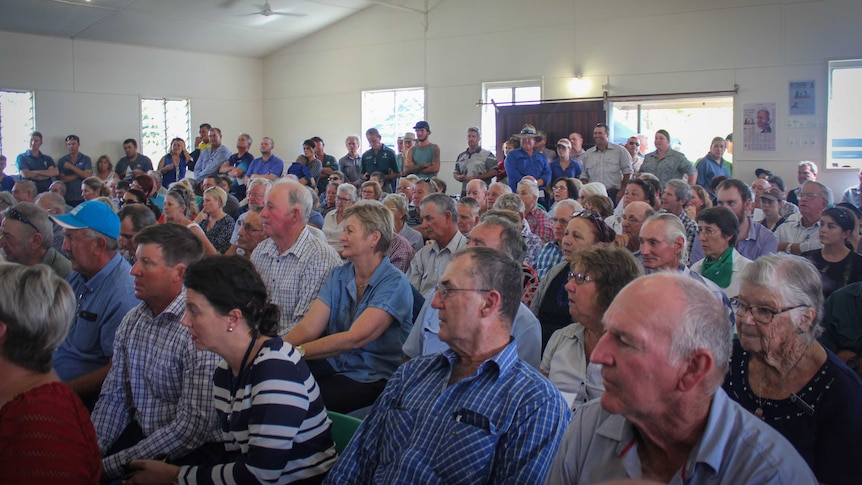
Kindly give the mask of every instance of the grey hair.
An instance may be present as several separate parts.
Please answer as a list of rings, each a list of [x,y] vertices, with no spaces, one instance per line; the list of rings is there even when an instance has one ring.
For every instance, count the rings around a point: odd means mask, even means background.
[[[567,212],[569,216],[575,212],[584,210],[583,209],[582,205],[577,201],[573,199],[565,199],[557,202],[554,206],[553,210],[555,211],[559,208],[563,209]]]
[[[247,133],[240,133],[239,137],[244,137],[247,141],[247,142],[250,146],[253,142],[253,140],[251,136]]]
[[[384,198],[383,203],[385,205],[390,204],[398,211],[403,212],[403,218],[407,220],[407,204],[406,199],[403,195],[399,194],[389,194]]]
[[[510,193],[504,194],[497,198],[494,204],[493,208],[498,209],[508,210],[522,214],[525,212],[525,205],[518,195]]]
[[[818,175],[818,168],[817,166],[814,162],[805,160],[807,161],[800,161],[798,165],[799,166],[805,166],[809,168],[814,175]]]
[[[473,217],[478,217],[480,211],[480,207],[478,202],[475,198],[469,197],[462,197],[457,203],[458,206],[465,206],[470,208]]]
[[[358,219],[363,227],[364,234],[367,236],[375,232],[380,233],[380,238],[374,249],[376,253],[387,254],[393,238],[394,228],[393,216],[391,211],[381,203],[375,200],[362,200],[344,210],[344,220],[353,215]]]
[[[641,230],[648,224],[655,223],[662,223],[664,228],[664,233],[667,244],[671,243],[679,238],[683,239],[683,249],[678,256],[678,264],[683,265],[688,258],[688,241],[685,228],[678,216],[668,213],[656,213],[645,220]]]
[[[305,189],[303,185],[296,181],[288,179],[280,179],[272,185],[275,187],[284,186],[288,188],[287,195],[287,201],[290,206],[294,206],[299,208],[303,220],[307,222],[312,210],[313,204],[313,197],[310,192]]]
[[[590,182],[582,185],[579,195],[584,198],[590,195],[597,195],[608,196],[607,189],[603,183],[599,182]]]
[[[681,179],[671,179],[665,184],[665,188],[669,187],[673,189],[676,199],[686,204],[691,200],[692,196],[692,190],[690,185],[686,182]]]
[[[27,266],[3,262],[0,266],[0,320],[6,324],[7,332],[0,351],[6,360],[25,369],[41,373],[50,372],[52,365],[52,354],[65,338],[74,316],[76,306],[75,297],[70,285],[46,265]]]
[[[806,181],[801,185],[813,185],[817,187],[821,191],[822,195],[827,201],[831,202],[832,196],[831,188],[830,190],[825,184],[815,181]]]
[[[504,194],[512,193],[511,187],[508,184],[500,182],[493,182],[493,183],[489,185],[488,190],[489,190],[493,187],[498,187],[502,189]]]
[[[518,185],[524,185],[530,188],[530,191],[532,195],[537,196],[539,195],[539,191],[538,184],[532,180],[528,179],[524,180],[523,178],[522,180],[518,182]]]
[[[815,316],[809,328],[802,328],[803,312],[791,312],[792,322],[797,331],[807,343],[811,343],[822,333],[821,320],[822,320],[824,299],[822,291],[822,282],[819,271],[815,267],[808,259],[782,253],[772,253],[756,259],[743,270],[740,276],[740,281],[747,284],[766,288],[778,297],[782,306],[794,306],[801,305],[815,310]]]
[[[434,205],[440,215],[444,215],[447,212],[449,212],[453,222],[457,219],[457,208],[453,199],[446,194],[438,193],[431,193],[421,200],[420,207],[421,209],[430,204]]]
[[[466,247],[456,252],[453,256],[450,265],[462,257],[467,257],[472,261],[472,265],[468,266],[460,262],[459,267],[467,269],[473,280],[474,288],[491,290],[499,292],[501,296],[499,313],[507,328],[511,329],[512,324],[520,304],[523,291],[523,275],[521,266],[509,255],[502,251],[485,247]]]
[[[357,144],[361,146],[361,141],[359,136],[357,135],[348,135],[345,139],[345,146],[348,144],[351,139],[355,139],[357,142]]]
[[[25,180],[24,179],[16,181],[14,185],[24,188],[29,192],[32,197],[34,197],[37,195],[37,191],[36,186],[34,182],[30,180]]]
[[[10,192],[0,192],[0,210],[4,210],[15,205],[17,201]]]
[[[250,190],[259,185],[264,185],[266,188],[266,193],[270,190],[273,185],[272,181],[266,178],[258,177],[259,178],[254,178],[249,181],[247,185],[247,191],[252,191]]]
[[[107,236],[101,233],[90,228],[85,228],[87,229],[83,229],[84,233],[89,239],[93,240],[101,238],[105,240],[105,251],[109,253],[114,253],[119,249],[119,245],[118,240]]]
[[[65,201],[62,196],[52,192],[43,192],[36,197],[36,202],[39,203],[40,201],[45,200],[47,205],[52,209],[58,210],[65,214]]]
[[[358,200],[359,196],[355,186],[349,183],[345,183],[338,185],[337,193],[348,195],[354,203]]]
[[[511,221],[498,215],[491,214],[483,217],[478,225],[495,226],[501,228],[501,250],[510,255],[516,262],[523,263],[526,255],[527,248],[521,233],[521,229]]]
[[[20,202],[4,210],[4,218],[8,217],[9,210],[14,209],[29,220],[37,229],[41,237],[42,241],[41,248],[47,249],[53,246],[53,224],[49,218],[49,214],[43,209],[33,203],[25,202]],[[21,223],[21,226],[25,227],[29,230],[33,230],[27,224]]]

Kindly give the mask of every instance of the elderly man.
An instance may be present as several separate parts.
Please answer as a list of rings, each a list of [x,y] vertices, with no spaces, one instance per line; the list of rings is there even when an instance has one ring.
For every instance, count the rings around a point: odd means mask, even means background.
[[[704,257],[698,234],[698,226],[692,219],[688,217],[684,210],[685,206],[690,202],[692,195],[691,186],[686,182],[680,179],[672,179],[667,182],[661,195],[661,205],[663,210],[678,217],[684,225],[686,231],[687,245],[690,250],[689,258],[686,263],[698,261]]]
[[[574,213],[583,209],[579,203],[570,199],[566,199],[557,202],[552,210],[552,216],[551,220],[553,229],[554,238],[543,245],[536,256],[533,266],[540,280],[544,277],[547,272],[553,267],[562,262],[563,258],[560,246],[563,237],[567,226],[571,220]]]
[[[814,162],[808,161],[799,161],[797,172],[797,177],[799,185],[798,187],[787,193],[787,201],[798,206],[799,204],[799,195],[802,190],[802,185],[809,181],[816,181],[818,174],[818,167]]]
[[[37,192],[40,193],[46,192],[54,179],[60,175],[53,159],[40,151],[43,141],[43,134],[35,130],[30,136],[30,149],[18,155],[16,162],[20,173],[23,179],[30,180],[36,184]]]
[[[251,256],[251,260],[267,286],[270,300],[280,308],[278,336],[283,336],[301,320],[315,298],[322,284],[332,269],[342,263],[337,253],[325,240],[315,236],[307,226],[308,218],[312,210],[313,196],[303,185],[291,180],[280,180],[267,193],[261,214],[264,232],[268,238],[259,244]]]
[[[753,261],[763,255],[776,252],[778,243],[775,235],[761,224],[753,220],[751,214],[754,206],[751,191],[743,182],[737,179],[727,179],[720,183],[716,191],[718,205],[729,209],[736,215],[739,222],[739,235],[737,239],[736,248],[741,255]]]
[[[792,254],[800,255],[804,252],[822,248],[819,236],[821,214],[828,205],[830,190],[824,185],[815,181],[804,182],[799,196],[799,214],[794,214],[788,217],[786,222],[779,226],[775,233],[778,240],[777,250]]]
[[[522,290],[520,265],[502,251],[482,247],[471,247],[459,252],[447,267],[431,304],[439,313],[439,339],[450,348],[444,352],[416,358],[400,366],[325,481],[329,484],[374,483],[542,483],[570,415],[564,399],[551,383],[517,356],[516,342],[512,338],[512,328]]]
[[[471,230],[475,227],[479,220],[480,212],[480,207],[477,201],[470,197],[463,197],[457,201],[457,226],[460,233],[466,236],[468,236]]]
[[[142,204],[125,204],[117,214],[120,220],[119,247],[126,253],[125,257],[132,265],[136,260],[137,245],[134,242],[134,236],[144,228],[151,225],[156,224],[156,219],[154,214],[151,209]]]
[[[266,237],[263,227],[263,223],[260,214],[261,213],[254,209],[248,212],[241,224],[237,224],[240,228],[238,234],[237,245],[237,254],[249,258],[256,248]]]
[[[123,148],[125,156],[118,160],[115,166],[115,174],[121,179],[131,180],[135,176],[143,175],[154,168],[150,158],[142,154],[138,153],[138,144],[136,139],[129,138],[123,141]]]
[[[517,226],[505,218],[494,215],[485,216],[473,230],[468,238],[467,247],[488,247],[506,252],[518,263],[524,260],[524,246],[520,239],[520,232]],[[402,348],[406,359],[410,359],[425,355],[442,352],[450,347],[439,339],[440,327],[439,311],[431,306],[434,296],[433,292],[425,302],[407,339]],[[541,327],[537,318],[522,301],[514,318],[511,331],[516,343],[519,357],[538,370],[541,358]]]
[[[15,182],[12,188],[11,193],[17,202],[34,202],[37,195],[35,183],[29,180],[20,180]]]
[[[650,205],[645,202],[639,201],[633,201],[628,204],[624,210],[622,217],[622,233],[628,239],[627,248],[633,252],[637,259],[640,255],[640,243],[639,238],[642,227],[647,218],[656,213]]]
[[[523,177],[532,176],[541,189],[546,185],[552,183],[551,176],[551,170],[549,162],[543,153],[535,148],[536,143],[541,137],[534,126],[525,124],[520,133],[514,136],[520,137],[520,147],[509,152],[505,159],[504,165],[508,179],[508,184],[513,192],[517,192],[517,185]]]
[[[513,221],[519,225],[522,238],[526,246],[525,263],[532,267],[539,252],[542,248],[543,242],[541,238],[532,232],[529,225],[525,220],[525,206],[523,200],[518,196],[514,194],[503,194],[496,201],[492,209],[485,213],[488,214],[499,211],[508,211],[518,218]]]
[[[502,195],[506,194],[513,193],[512,189],[506,183],[498,182],[493,182],[489,187],[486,194],[486,207],[488,210],[492,209],[498,198]],[[516,186],[517,189],[517,183]]]
[[[601,365],[605,392],[601,398],[581,407],[568,427],[548,477],[547,484],[592,483],[624,479],[647,480],[665,483],[761,483],[816,484],[814,475],[793,447],[778,432],[730,399],[721,388],[732,349],[731,336],[719,305],[701,285],[691,285],[688,277],[672,274],[658,274],[637,279],[622,290],[606,312],[603,320],[606,332],[593,350],[590,360]]]
[[[484,213],[490,207],[487,207],[487,195],[488,187],[484,181],[476,179],[467,182],[466,187],[466,196],[475,199],[479,205],[480,211],[480,215]]]
[[[137,261],[131,270],[134,281],[135,294],[142,302],[125,315],[117,331],[114,348],[114,363],[107,377],[92,417],[103,461],[104,479],[119,479],[123,474],[125,465],[134,459],[155,459],[168,456],[174,464],[201,464],[218,457],[224,452],[223,436],[217,425],[215,409],[212,404],[212,375],[221,359],[216,353],[196,349],[188,330],[179,323],[186,311],[186,294],[182,283],[186,267],[203,257],[202,243],[190,230],[178,224],[161,224],[146,227],[135,236],[134,243],[138,246]]]
[[[250,180],[247,189],[247,204],[241,208],[240,214],[234,227],[234,230],[230,240],[231,246],[226,250],[225,255],[232,255],[236,254],[243,255],[238,246],[239,232],[245,218],[249,212],[257,212],[258,214],[262,211],[266,194],[272,186],[272,182],[268,179],[263,177]],[[251,252],[244,256],[250,256]]]
[[[490,183],[493,177],[497,175],[497,160],[493,153],[481,147],[481,135],[479,127],[470,127],[467,131],[467,136],[468,148],[456,157],[455,169],[452,176],[458,181],[462,183],[461,193],[462,197],[467,195],[469,182],[476,180],[482,181],[485,187]]]
[[[220,167],[230,159],[231,153],[228,147],[222,144],[222,134],[220,129],[216,127],[212,127],[208,133],[210,146],[202,150],[193,170],[195,179],[199,181],[208,176],[213,175],[217,175]]]
[[[415,254],[412,260],[407,275],[411,284],[423,297],[427,299],[436,286],[441,275],[452,258],[452,255],[466,244],[466,237],[458,231],[456,222],[457,214],[457,209],[453,199],[444,194],[437,193],[426,196],[421,202],[420,209],[422,224],[422,232],[432,241]]]
[[[371,147],[361,156],[360,173],[360,178],[364,181],[368,180],[371,174],[377,172],[384,174],[384,179],[390,186],[389,192],[394,191],[395,180],[402,174],[398,167],[395,152],[383,144],[381,136],[379,132],[376,128],[371,128],[366,131],[366,139]]]
[[[552,224],[548,215],[538,204],[540,192],[539,186],[535,181],[528,179],[523,179],[517,185],[517,195],[524,203],[525,209],[523,213],[525,219],[530,226],[532,232],[539,236],[543,243],[547,242],[553,239],[553,229]]]
[[[28,202],[20,202],[4,211],[0,228],[0,246],[3,250],[6,260],[28,266],[39,264],[44,264],[52,268],[57,275],[65,279],[72,271],[71,262],[64,256],[55,250],[53,246],[53,228],[47,212],[36,205]]]
[[[710,151],[694,165],[697,172],[697,184],[701,186],[713,197],[715,196],[711,188],[711,183],[712,179],[719,176],[723,176],[727,178],[731,178],[730,169],[728,163],[724,158],[724,154],[727,146],[724,137],[714,137],[711,142]]]
[[[114,347],[114,335],[124,315],[139,302],[135,296],[133,280],[129,273],[130,266],[118,252],[118,240],[120,229],[120,221],[109,205],[96,200],[83,203],[66,215],[50,216],[52,220],[64,228],[65,239],[63,249],[70,256],[73,272],[66,278],[78,298],[78,311],[66,338],[53,354],[53,366],[61,380],[67,383],[85,402],[92,403],[97,395],[110,368]]]
[[[355,135],[350,135],[345,139],[345,143],[348,153],[338,161],[339,169],[346,177],[345,181],[358,186],[361,182],[360,178],[361,154],[359,151],[361,144],[359,137]]]
[[[604,184],[608,192],[608,196],[616,203],[621,199],[633,171],[631,154],[622,147],[609,142],[608,126],[604,123],[598,123],[593,131],[593,137],[596,144],[585,153],[581,159],[583,166],[582,183],[599,182]]]

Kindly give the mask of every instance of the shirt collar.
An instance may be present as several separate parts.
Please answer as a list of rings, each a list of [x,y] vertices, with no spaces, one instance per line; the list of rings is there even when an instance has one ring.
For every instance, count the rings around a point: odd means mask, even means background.
[[[517,352],[517,347],[514,339],[510,338],[509,344],[498,353],[481,364],[474,375],[497,371],[497,377],[504,375],[511,371],[519,359]],[[450,348],[445,351],[438,357],[441,363],[446,362],[451,368],[459,359],[458,355]]]

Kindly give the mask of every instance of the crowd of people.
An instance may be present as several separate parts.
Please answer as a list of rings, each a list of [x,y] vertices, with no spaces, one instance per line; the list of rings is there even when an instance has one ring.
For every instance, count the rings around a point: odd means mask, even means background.
[[[800,161],[796,190],[763,169],[750,184],[732,176],[724,137],[714,138],[707,154],[694,163],[670,146],[671,134],[659,129],[648,152],[646,136],[632,136],[623,146],[610,142],[607,124],[595,125],[589,149],[578,132],[547,148],[544,133],[528,124],[508,141],[501,161],[481,146],[481,131],[470,127],[452,177],[462,185],[451,196],[440,178],[440,147],[430,141],[430,123],[421,120],[391,150],[374,127],[365,133],[370,148],[361,154],[358,136],[346,137],[344,158],[328,155],[319,136],[307,139],[294,163],[276,157],[274,139],[263,137],[258,158],[251,154],[252,136],[239,134],[234,155],[222,142],[221,130],[203,123],[192,153],[178,137],[155,166],[128,138],[122,160],[99,157],[94,170],[76,135],[66,137],[67,155],[55,162],[41,151],[42,134],[33,132],[30,149],[17,158],[21,179],[3,178],[0,283],[0,480],[4,483],[594,483],[618,479],[641,479],[667,483],[855,483],[860,473],[862,418],[862,275],[860,186],[848,189],[836,205],[812,162]],[[333,441],[332,413],[349,414],[363,421],[339,457]]]

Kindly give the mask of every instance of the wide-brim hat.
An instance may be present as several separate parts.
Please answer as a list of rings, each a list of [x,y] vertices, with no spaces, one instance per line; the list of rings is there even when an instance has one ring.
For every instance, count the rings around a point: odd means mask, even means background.
[[[60,215],[50,215],[52,220],[65,229],[91,229],[112,239],[118,239],[120,230],[120,220],[109,205],[103,202],[96,200],[84,202],[71,210],[68,214]]]
[[[408,132],[404,134],[403,139],[405,141],[415,141],[416,139],[416,135],[412,132]]]
[[[514,136],[522,139],[527,138],[539,139],[542,138],[538,131],[534,126],[529,124],[524,124],[520,132],[514,135]]]

